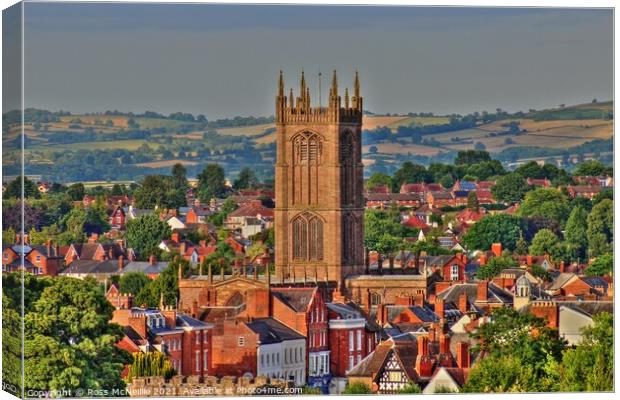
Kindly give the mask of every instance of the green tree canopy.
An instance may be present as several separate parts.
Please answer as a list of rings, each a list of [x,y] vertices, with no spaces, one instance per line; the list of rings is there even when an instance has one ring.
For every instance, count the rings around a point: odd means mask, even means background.
[[[115,345],[123,336],[121,327],[110,322],[114,308],[105,297],[99,285],[90,281],[64,277],[56,277],[40,292],[40,296],[33,302],[32,310],[26,314],[24,323],[27,334],[24,339],[25,375],[26,388],[43,390],[92,389],[106,390],[121,389],[125,386],[120,376],[124,364],[130,362],[130,355]]]
[[[379,172],[375,172],[377,173],[372,174],[366,183],[366,188],[371,189],[382,186],[388,186],[391,190],[392,184],[392,178],[388,175]]]
[[[408,161],[402,164],[401,168],[397,170],[394,174],[392,178],[392,190],[397,193],[400,189],[401,185],[405,183],[418,183],[429,182],[432,180],[432,176],[426,169],[423,165],[415,164]]]
[[[208,164],[202,172],[198,176],[198,184],[197,195],[201,202],[208,203],[213,197],[221,197],[224,193],[226,189],[225,182],[225,173],[223,168],[217,164]]]
[[[587,218],[587,234],[590,256],[596,256],[607,252],[611,250],[611,244],[613,240],[613,200],[605,199],[593,207]]]
[[[484,217],[470,228],[463,237],[463,241],[469,250],[486,250],[490,249],[493,243],[502,243],[503,247],[510,250],[514,250],[522,228],[522,219],[516,216],[505,214],[499,214],[495,215],[489,215]]]
[[[479,203],[477,195],[475,191],[471,191],[468,193],[467,202],[467,207],[471,210],[478,211],[479,207]]]
[[[125,272],[121,277],[119,283],[119,289],[121,293],[130,293],[135,296],[143,287],[148,285],[151,281],[144,272]]]
[[[569,349],[564,352],[560,372],[559,390],[573,392],[593,391],[600,392],[606,391],[610,392],[614,390],[614,338],[613,315],[605,312],[594,316],[594,325],[585,327],[582,332],[583,337],[581,342],[574,348]]]
[[[529,249],[531,255],[540,255],[551,254],[554,247],[558,245],[559,241],[558,237],[556,236],[554,232],[548,229],[542,229],[537,232],[532,241],[532,243]]]
[[[174,189],[180,190],[184,192],[188,189],[189,186],[187,178],[187,170],[184,165],[180,163],[177,163],[172,166],[171,173]]]
[[[573,174],[577,176],[590,176],[609,175],[613,175],[613,167],[604,165],[604,164],[597,160],[590,160],[582,163],[577,166],[574,171]]]
[[[126,233],[125,238],[127,242],[127,246],[134,249],[140,259],[145,260],[151,255],[159,254],[158,246],[164,238],[170,238],[171,230],[167,223],[160,220],[157,215],[152,214],[148,215],[143,215],[127,222],[126,227]]]
[[[518,213],[523,216],[541,216],[552,220],[563,226],[568,216],[570,209],[567,197],[559,191],[554,189],[538,188],[527,193]]]
[[[564,237],[567,243],[574,245],[577,249],[579,256],[584,257],[588,245],[587,238],[587,221],[588,213],[581,206],[576,206],[572,210],[565,227]]]
[[[347,384],[345,388],[342,393],[345,394],[370,394],[372,393],[371,388],[367,385],[361,382],[356,382],[348,384]]]
[[[496,200],[500,202],[511,203],[522,201],[526,194],[531,189],[527,184],[526,180],[519,174],[515,173],[511,173],[500,177],[496,180],[496,185],[491,188],[491,191]]]
[[[613,272],[613,253],[609,253],[598,256],[585,270],[585,274],[589,276],[596,276],[611,275]]]
[[[185,193],[185,189],[176,187],[181,183],[171,176],[161,175],[148,175],[143,180],[139,188],[135,190],[134,194],[136,207],[144,209],[152,209],[158,207],[160,208],[173,209],[186,205]]]
[[[253,170],[245,166],[239,173],[233,184],[233,189],[237,190],[244,189],[250,189],[254,188],[258,184],[258,180]]]
[[[77,183],[70,185],[67,189],[67,193],[70,197],[72,201],[82,201],[85,195],[85,188],[83,184],[81,183]]]
[[[481,280],[490,279],[498,275],[505,269],[515,267],[517,266],[517,262],[509,254],[505,254],[499,257],[493,257],[489,259],[485,265],[481,265],[476,273],[476,277]]]
[[[22,199],[22,177],[18,176],[15,180],[9,182],[3,194],[3,198],[13,198]],[[41,197],[36,184],[30,180],[26,176],[23,179],[23,192],[25,198],[39,198]]]
[[[406,229],[400,224],[398,211],[394,210],[385,211],[367,210],[365,214],[365,243],[367,248],[380,252],[382,254],[392,254],[398,250],[403,238],[406,234]]]
[[[468,165],[477,164],[482,162],[491,161],[491,158],[488,152],[481,150],[464,150],[458,152],[454,162],[455,165]]]

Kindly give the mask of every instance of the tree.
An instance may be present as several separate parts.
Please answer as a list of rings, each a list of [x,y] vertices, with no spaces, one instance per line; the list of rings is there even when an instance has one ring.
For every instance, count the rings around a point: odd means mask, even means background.
[[[85,188],[83,184],[81,183],[77,183],[70,185],[67,189],[67,193],[73,202],[74,201],[82,201],[85,195]]]
[[[258,181],[255,174],[253,170],[245,166],[240,172],[237,178],[233,184],[233,189],[237,190],[244,189],[249,189],[253,188],[257,185]]]
[[[523,234],[520,234],[519,238],[516,243],[513,253],[517,255],[527,255],[529,250],[528,251],[528,247],[527,242],[523,236]]]
[[[129,368],[126,380],[130,382],[136,377],[142,377],[161,376],[168,379],[175,375],[175,371],[169,359],[161,352],[152,352],[146,353],[138,352],[133,355],[133,361]]]
[[[175,189],[185,192],[189,186],[187,178],[187,171],[184,165],[180,163],[175,163],[171,170],[171,174],[173,181],[173,185]]]
[[[587,236],[587,220],[588,214],[581,206],[576,206],[572,210],[565,227],[564,237],[567,243],[574,245],[577,249],[580,257],[584,256],[588,245]]]
[[[468,193],[467,204],[467,208],[474,211],[478,211],[479,207],[479,203],[477,195],[475,191],[471,191]]]
[[[13,198],[22,199],[22,177],[18,176],[15,180],[12,181],[7,184],[6,189],[3,194],[3,198]],[[38,190],[37,185],[26,177],[23,177],[23,190],[23,194],[25,198],[40,198],[40,193]]]
[[[585,274],[589,276],[595,276],[612,275],[613,271],[613,253],[608,253],[600,256],[595,259],[585,270]]]
[[[564,226],[566,220],[570,209],[567,197],[563,194],[555,189],[537,188],[526,195],[521,207],[519,208],[518,213],[523,216],[542,216],[557,222],[560,226]]]
[[[502,165],[499,161],[495,160],[490,160],[470,165],[467,167],[466,172],[467,175],[472,175],[477,177],[481,180],[485,180],[491,177],[499,175],[504,175],[506,172]]]
[[[490,258],[485,265],[480,265],[480,266],[476,274],[476,277],[481,280],[490,279],[500,274],[504,269],[508,268],[517,267],[517,262],[508,254],[504,255]]]
[[[33,302],[32,308],[24,317],[25,330],[28,334],[24,337],[25,381],[26,388],[35,388],[39,390],[64,390],[81,389],[106,390],[123,389],[125,385],[120,375],[124,365],[130,361],[130,355],[115,345],[123,336],[122,328],[118,325],[110,323],[114,308],[108,301],[97,283],[65,277],[57,277],[49,282]]]
[[[375,172],[377,173],[372,174],[368,180],[367,179],[366,185],[367,189],[372,189],[377,187],[386,186],[391,189],[392,185],[392,180],[390,176],[379,172]]]
[[[560,374],[559,391],[590,391],[601,392],[606,391],[610,392],[614,390],[614,340],[613,315],[605,312],[593,316],[594,325],[583,328],[582,333],[582,341],[574,348],[566,350],[563,355]]]
[[[480,162],[491,161],[491,158],[488,152],[481,150],[466,150],[458,152],[454,162],[455,165],[470,165],[480,163]]]
[[[613,239],[613,200],[605,199],[593,207],[587,218],[587,235],[589,248],[589,252],[591,257],[602,254],[610,250]]]
[[[167,223],[160,220],[157,215],[152,214],[150,215],[143,215],[127,222],[126,227],[126,234],[125,238],[129,247],[133,248],[142,260],[146,260],[151,255],[159,253],[158,247],[162,240],[170,236],[171,230]]]
[[[518,202],[522,201],[526,194],[531,189],[527,184],[526,180],[521,175],[514,173],[510,173],[500,177],[496,180],[496,184],[491,189],[491,191],[496,200],[501,202],[510,203]]]
[[[505,249],[514,250],[518,238],[522,229],[522,220],[516,216],[505,214],[499,214],[495,215],[489,215],[484,217],[470,228],[463,237],[463,241],[470,250],[484,250],[489,249],[493,243],[502,243]]]
[[[154,280],[144,287],[137,293],[136,298],[137,304],[144,304],[150,307],[157,307],[163,298],[164,305],[175,305],[178,299],[179,294],[178,285],[178,274],[179,268],[181,268],[183,276],[187,276],[191,269],[189,261],[183,259],[179,256],[175,255],[165,270]]]
[[[185,195],[185,190],[176,186],[181,183],[176,180],[180,177],[175,178],[170,176],[160,175],[147,175],[143,180],[139,188],[134,193],[136,207],[146,209],[152,209],[158,207],[169,209],[173,209],[184,206],[186,202]]]
[[[605,176],[608,175],[613,175],[613,167],[604,165],[604,164],[597,160],[589,160],[578,165],[574,171],[572,175],[581,176],[597,176],[601,175]]]
[[[130,293],[135,296],[142,288],[148,285],[151,281],[144,272],[127,272],[121,276],[119,283],[119,289],[121,293]]]
[[[362,382],[355,382],[353,383],[348,383],[342,393],[345,394],[371,394],[372,392],[371,388],[369,386]]]
[[[558,366],[566,343],[557,337],[557,332],[546,326],[547,321],[528,313],[520,313],[512,308],[499,308],[492,311],[490,322],[481,325],[473,335],[479,342],[478,349],[484,353],[485,357],[474,365],[463,391],[468,392],[538,392],[557,391],[559,378],[558,373]]]
[[[198,176],[198,184],[197,195],[201,202],[208,203],[212,198],[222,196],[226,190],[224,169],[219,164],[208,164],[205,168]]]
[[[432,176],[426,169],[423,165],[415,164],[408,161],[402,164],[401,168],[396,171],[393,176],[392,181],[392,188],[393,192],[399,192],[401,185],[405,183],[418,183],[429,182],[432,180]]]
[[[367,210],[365,214],[365,244],[367,248],[378,251],[382,254],[392,254],[397,250],[405,234],[405,228],[400,224],[398,210],[379,211],[373,210]]]
[[[529,249],[530,254],[535,255],[540,255],[551,254],[554,247],[558,245],[559,241],[558,237],[550,230],[546,229],[542,229],[537,232],[532,241],[532,243]]]
[[[478,151],[482,151],[486,150],[486,146],[481,142],[476,142],[474,146],[474,149]]]

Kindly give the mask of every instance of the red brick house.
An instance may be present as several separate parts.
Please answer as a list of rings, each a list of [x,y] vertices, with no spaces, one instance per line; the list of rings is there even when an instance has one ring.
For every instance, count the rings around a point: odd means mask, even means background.
[[[116,206],[112,212],[110,216],[110,224],[113,229],[123,230],[125,226],[126,218],[126,214],[122,206]]]
[[[438,191],[434,192],[429,192],[426,198],[428,204],[432,207],[436,207],[438,208],[446,206],[454,206],[455,202],[454,203],[454,198],[452,193],[447,191]]]
[[[19,244],[8,246],[3,245],[3,251],[2,264],[3,272],[19,271],[22,266],[21,260],[22,250],[24,253],[24,262],[23,266],[26,272],[38,275],[56,276],[60,271],[63,265],[63,258],[60,254],[59,246],[52,246],[51,241],[47,241],[46,245],[36,246],[21,245]]]
[[[212,375],[211,367],[211,331],[214,325],[200,321],[189,316],[178,312],[170,307],[160,306],[161,310],[136,308],[126,309],[117,309],[114,313],[111,321],[125,327],[126,334],[122,341],[130,340],[144,352],[153,351],[159,351],[165,354],[170,361],[174,369],[181,375]]]
[[[603,190],[601,186],[578,186],[568,185],[567,188],[568,193],[572,198],[579,197],[583,197],[591,200],[599,193]]]

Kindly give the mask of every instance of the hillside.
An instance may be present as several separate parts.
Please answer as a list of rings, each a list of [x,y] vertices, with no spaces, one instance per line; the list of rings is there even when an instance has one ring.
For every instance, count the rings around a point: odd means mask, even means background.
[[[26,113],[25,137],[25,158],[27,171],[60,180],[138,179],[145,174],[166,172],[176,161],[185,164],[191,176],[197,174],[207,163],[216,162],[224,165],[228,173],[234,174],[244,166],[252,166],[260,175],[271,176],[275,154],[275,127],[272,118],[238,117],[213,121],[180,113],[168,117],[155,113],[136,115],[119,113],[76,115],[29,109]],[[406,160],[423,163],[451,160],[457,150],[481,148],[498,155],[502,161],[518,162],[511,149],[542,149],[564,151],[597,140],[613,138],[613,102],[600,102],[513,114],[503,113],[451,117],[428,114],[393,115],[387,116],[365,115],[363,121],[363,160],[371,173],[374,167],[390,169]],[[3,115],[3,143],[4,147],[3,164],[8,171],[17,170],[19,162],[20,130],[14,112]],[[581,152],[587,155],[587,145]]]

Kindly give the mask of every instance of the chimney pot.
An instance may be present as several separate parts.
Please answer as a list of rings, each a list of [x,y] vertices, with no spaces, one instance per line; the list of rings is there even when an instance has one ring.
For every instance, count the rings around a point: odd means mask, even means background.
[[[479,282],[478,281],[477,288],[477,299],[475,300],[482,302],[486,302],[488,298],[488,286],[489,282],[487,280]]]

